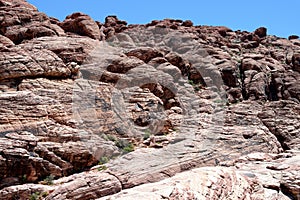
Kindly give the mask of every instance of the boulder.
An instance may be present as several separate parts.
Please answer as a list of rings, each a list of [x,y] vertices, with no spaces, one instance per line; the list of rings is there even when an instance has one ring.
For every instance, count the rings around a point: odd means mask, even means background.
[[[267,28],[263,27],[261,27],[257,28],[254,32],[254,34],[255,34],[261,38],[268,36],[267,35]]]
[[[100,31],[98,26],[96,22],[89,16],[85,14],[78,12],[76,13],[74,13],[66,17],[66,18],[63,22],[59,24],[66,32],[70,32],[75,33],[79,35],[87,36],[93,39],[95,39],[99,40],[100,38]]]
[[[300,53],[296,54],[294,54],[292,58],[293,69],[296,71],[300,72]]]

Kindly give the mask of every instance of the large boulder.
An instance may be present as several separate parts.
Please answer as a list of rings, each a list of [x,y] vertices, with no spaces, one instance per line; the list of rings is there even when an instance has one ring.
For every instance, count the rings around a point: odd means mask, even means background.
[[[66,32],[70,32],[85,36],[87,36],[93,39],[100,39],[100,31],[98,26],[96,22],[89,16],[85,14],[78,12],[76,13],[74,13],[66,17],[66,18],[60,25]]]

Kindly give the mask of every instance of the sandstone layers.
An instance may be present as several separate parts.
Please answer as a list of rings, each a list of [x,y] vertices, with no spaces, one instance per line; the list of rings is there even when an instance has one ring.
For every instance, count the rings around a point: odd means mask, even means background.
[[[39,12],[35,7],[22,0],[0,0],[0,185],[0,199],[187,199],[300,199],[300,103],[300,42],[297,36],[291,36],[287,39],[267,35],[267,29],[262,27],[253,32],[233,31],[226,27],[194,26],[191,21],[171,20],[154,21],[145,25],[130,25],[114,16],[107,17],[104,23],[96,22],[87,15],[78,12],[68,16],[63,22]]]

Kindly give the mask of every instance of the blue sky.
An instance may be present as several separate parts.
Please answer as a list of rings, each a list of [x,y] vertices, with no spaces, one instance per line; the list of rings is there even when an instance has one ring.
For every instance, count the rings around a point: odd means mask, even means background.
[[[106,16],[111,15],[117,15],[119,19],[124,20],[131,24],[144,24],[156,19],[174,18],[175,19],[190,19],[197,25],[223,25],[235,30],[243,30],[252,31],[261,26],[268,27],[268,34],[275,35],[282,37],[287,37],[293,34],[300,36],[300,0],[253,0],[247,1],[227,0],[229,1],[213,0],[204,1],[198,0],[186,0],[182,1],[170,0],[153,0],[149,1],[137,0],[90,0],[86,1],[74,0],[27,0],[37,7],[40,11],[45,13],[50,16],[63,20],[68,15],[74,12],[83,12],[89,15],[95,20],[103,22]]]

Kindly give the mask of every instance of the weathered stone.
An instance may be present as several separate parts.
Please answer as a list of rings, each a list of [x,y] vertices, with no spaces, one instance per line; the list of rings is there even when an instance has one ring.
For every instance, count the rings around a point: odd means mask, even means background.
[[[265,27],[261,27],[257,29],[253,32],[261,38],[268,36],[267,35],[267,30]]]
[[[288,38],[289,40],[298,39],[300,37],[296,35],[290,35]]]
[[[192,22],[172,19],[156,20],[146,25],[130,25],[114,16],[108,16],[103,23],[93,21],[87,14],[73,13],[63,22],[45,15],[23,0],[0,0],[0,143],[0,199],[28,199],[33,198],[62,199],[177,199],[224,199],[299,199],[299,109],[300,95],[299,50],[300,42],[295,36],[287,39],[267,35],[265,28],[259,28],[253,33],[242,31],[233,31],[223,26],[193,26]]]
[[[87,36],[93,39],[100,39],[100,31],[96,22],[87,15],[82,13],[74,13],[70,15],[66,17],[66,18],[63,22],[59,24],[66,32],[70,32],[85,36]]]
[[[300,72],[300,54],[294,54],[292,58],[293,69],[296,71]]]
[[[154,58],[158,57],[162,57],[163,55],[164,54],[160,51],[156,49],[150,48],[139,48],[141,49],[137,49],[127,52],[126,55],[129,56],[133,56],[138,58],[146,63],[147,63]]]
[[[71,75],[74,71],[71,66],[66,66],[60,58],[54,53],[48,50],[41,50],[35,49],[27,51],[19,48],[10,48],[8,52],[5,50],[1,52],[0,57],[0,63],[1,67],[0,72],[0,80],[7,79],[13,79],[31,77],[46,77],[50,78],[61,77],[71,77]]]
[[[129,57],[126,59],[116,60],[112,61],[112,63],[107,67],[107,71],[115,73],[127,73],[129,70],[142,65],[145,63],[139,59],[137,59],[139,55],[142,56],[146,56],[148,55],[136,53],[136,54],[132,52],[129,52],[128,55]],[[133,56],[134,55],[136,56]]]
[[[4,36],[0,35],[0,44],[1,46],[0,47],[1,49],[7,47],[12,47],[14,44],[10,39]]]
[[[193,22],[191,20],[187,20],[183,22],[182,25],[183,26],[189,27],[193,26]]]
[[[47,37],[37,38],[26,42],[20,45],[23,49],[27,50],[40,49],[46,49],[51,51],[55,53],[58,57],[62,59],[65,64],[68,64],[74,62],[77,64],[81,64],[89,58],[88,56],[89,56],[99,43],[99,42],[87,37],[77,36],[63,36],[61,37]],[[77,71],[78,73],[78,68]]]
[[[21,43],[24,40],[29,40],[37,37],[48,36],[60,35],[64,35],[64,31],[60,27],[55,24],[51,23],[49,18],[43,13],[38,12],[36,8],[25,1],[2,1],[3,5],[5,5],[0,12],[0,22],[1,26],[0,33],[4,35],[17,44]]]
[[[120,33],[125,30],[127,29],[127,22],[122,20],[120,20],[116,17],[118,16],[108,16],[105,18],[105,22],[103,27],[106,27],[103,30],[103,31],[106,36],[106,38],[108,38],[112,37],[116,33]]]

